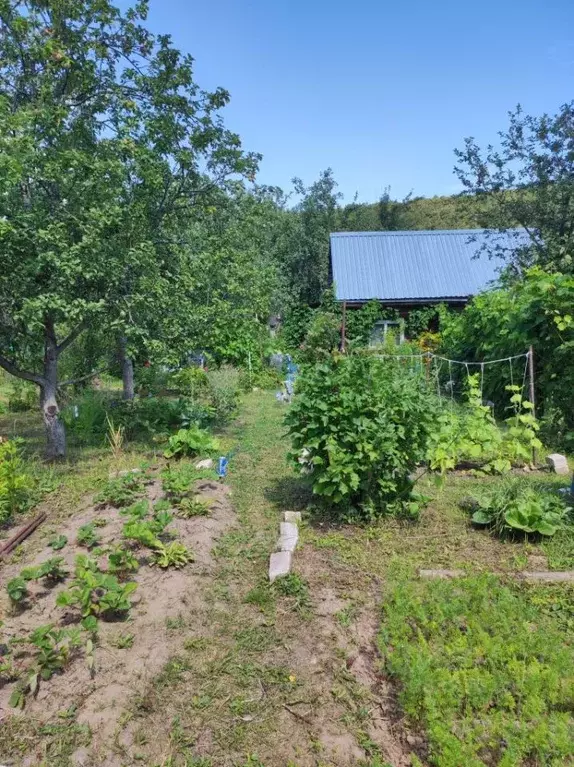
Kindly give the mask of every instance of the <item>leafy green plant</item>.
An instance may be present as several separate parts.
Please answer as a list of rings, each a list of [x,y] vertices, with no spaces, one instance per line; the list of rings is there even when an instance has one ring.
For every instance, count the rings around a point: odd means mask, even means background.
[[[412,472],[425,453],[429,434],[433,426],[435,403],[425,389],[423,378],[392,360],[354,355],[346,357],[335,355],[327,361],[303,371],[298,384],[298,393],[285,419],[292,442],[290,461],[302,474],[310,477],[314,493],[327,500],[330,513],[334,510],[349,520],[369,520],[384,514],[396,514],[417,517],[421,504],[413,494]]]
[[[48,546],[50,546],[54,551],[58,551],[62,549],[66,546],[68,542],[68,538],[64,535],[59,535],[54,537],[48,542]]]
[[[571,509],[565,506],[561,499],[547,490],[539,489],[525,485],[523,480],[514,479],[507,481],[491,492],[474,500],[477,506],[472,515],[472,520],[475,524],[489,526],[499,535],[513,531],[551,536],[564,526]]]
[[[47,681],[55,674],[62,671],[70,659],[71,651],[81,645],[81,635],[79,629],[56,629],[52,623],[38,628],[24,641],[34,647],[34,661],[24,680],[16,686],[10,698],[10,706],[18,708],[24,708],[26,694],[36,695],[41,680]]]
[[[12,604],[17,605],[21,605],[28,596],[26,581],[23,577],[19,576],[7,582],[6,589]]]
[[[179,542],[174,541],[167,545],[161,543],[155,547],[155,551],[152,557],[151,564],[159,567],[165,569],[170,567],[179,568],[183,567],[194,559],[193,554],[186,546]]]
[[[123,534],[124,538],[135,541],[140,544],[153,549],[161,545],[156,532],[149,521],[135,520],[131,520],[124,525],[123,530]]]
[[[194,497],[183,497],[177,502],[176,509],[177,515],[184,518],[191,518],[199,516],[208,516],[211,510],[211,501],[207,499],[201,499]]]
[[[143,520],[148,516],[150,508],[149,500],[141,500],[130,506],[122,509],[119,513],[123,516],[127,516],[135,520]]]
[[[78,545],[83,546],[89,549],[97,546],[100,542],[100,540],[96,534],[95,529],[95,525],[93,522],[80,527],[77,534],[76,541]]]
[[[167,527],[173,520],[173,514],[166,510],[155,510],[153,516],[150,526],[153,532],[159,536],[163,533]]]
[[[92,616],[105,617],[120,614],[129,611],[131,604],[129,597],[137,588],[137,584],[132,582],[121,584],[114,575],[104,573],[99,570],[96,563],[87,557],[81,555],[77,556],[75,578],[69,589],[57,595],[56,604],[61,607],[72,606],[80,606],[82,617]]]
[[[189,456],[206,455],[213,453],[219,450],[219,442],[207,432],[194,425],[192,425],[185,429],[181,429],[174,435],[169,438],[168,442],[168,446],[164,453],[166,458]]]
[[[109,505],[119,508],[125,507],[135,502],[137,498],[144,490],[144,481],[142,476],[138,474],[128,474],[128,475],[111,480],[105,484],[100,492],[95,498],[95,502],[102,506]]]
[[[16,439],[7,441],[0,437],[0,524],[8,522],[15,513],[25,511],[30,505],[33,499],[33,486],[31,477],[27,474],[21,454],[22,440]]]
[[[503,435],[503,451],[513,465],[519,466],[532,461],[534,451],[542,448],[542,443],[537,435],[540,430],[540,426],[533,414],[534,406],[530,401],[523,399],[521,387],[515,385],[505,386],[506,391],[511,393],[511,406],[514,411],[513,415],[505,420],[506,430]]]
[[[55,557],[47,560],[38,566],[36,569],[35,579],[45,578],[48,581],[52,583],[56,583],[64,580],[67,576],[68,572],[62,565],[64,561],[64,557]]]
[[[119,574],[120,576],[124,576],[131,572],[136,572],[139,568],[139,563],[133,552],[120,546],[116,546],[108,555],[109,571],[114,574]]]
[[[180,500],[186,496],[195,494],[195,483],[202,478],[212,478],[215,476],[213,472],[208,470],[197,470],[192,464],[184,463],[176,467],[170,466],[162,472],[161,476],[163,489],[172,503],[177,505]]]
[[[114,637],[110,640],[110,644],[115,647],[119,649],[130,649],[133,645],[135,637],[133,633],[122,633]]]

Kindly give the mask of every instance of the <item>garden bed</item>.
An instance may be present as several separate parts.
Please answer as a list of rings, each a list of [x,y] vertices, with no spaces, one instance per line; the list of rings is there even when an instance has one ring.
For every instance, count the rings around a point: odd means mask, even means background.
[[[0,690],[0,723],[9,728],[9,719],[16,717],[46,721],[63,711],[74,709],[78,724],[89,726],[92,733],[92,746],[96,752],[112,737],[128,701],[138,694],[165,665],[181,645],[180,633],[170,631],[170,625],[191,617],[203,604],[205,584],[213,568],[212,549],[216,540],[234,522],[234,514],[228,498],[229,488],[214,481],[202,480],[197,483],[195,499],[210,504],[209,514],[188,519],[175,517],[168,529],[193,553],[194,561],[180,569],[150,567],[150,551],[143,548],[133,549],[141,567],[130,579],[137,583],[129,613],[111,620],[99,620],[93,673],[89,668],[83,648],[79,648],[64,669],[39,685],[37,695],[27,695],[24,711],[14,711],[9,702],[16,684],[6,683]],[[10,607],[5,590],[2,595],[3,643],[24,635],[43,625],[52,624],[61,627],[79,625],[79,610],[56,606],[57,595],[68,588],[77,555],[88,553],[76,541],[80,530],[94,523],[99,546],[104,549],[119,542],[126,519],[117,508],[87,499],[80,511],[57,526],[57,535],[68,538],[68,543],[59,551],[54,552],[47,546],[26,557],[13,556],[11,562],[2,566],[2,583],[6,584],[27,567],[36,567],[56,555],[63,558],[62,566],[71,573],[66,580],[49,588],[41,581],[28,583],[29,598],[22,607]],[[145,480],[145,498],[152,503],[164,498],[161,480],[154,476]],[[17,667],[26,667],[31,659],[16,646],[11,654]],[[106,556],[102,554],[98,559],[104,568]]]

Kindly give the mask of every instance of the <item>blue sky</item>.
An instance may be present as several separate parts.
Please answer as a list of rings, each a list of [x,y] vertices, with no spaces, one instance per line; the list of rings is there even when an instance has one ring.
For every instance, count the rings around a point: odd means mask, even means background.
[[[149,24],[153,31],[171,33],[177,46],[195,56],[197,83],[208,89],[221,85],[230,91],[233,100],[224,113],[226,124],[241,135],[245,147],[264,154],[258,182],[288,187],[294,175],[310,184],[324,168],[331,167],[347,202],[358,192],[360,201],[375,201],[388,184],[393,195],[401,197],[412,190],[418,195],[448,194],[458,190],[454,167],[453,148],[461,145],[464,137],[472,134],[483,144],[496,138],[496,132],[507,124],[506,112],[520,102],[528,113],[539,114],[574,98],[574,0],[413,0],[404,3],[381,0],[219,0],[151,0]]]

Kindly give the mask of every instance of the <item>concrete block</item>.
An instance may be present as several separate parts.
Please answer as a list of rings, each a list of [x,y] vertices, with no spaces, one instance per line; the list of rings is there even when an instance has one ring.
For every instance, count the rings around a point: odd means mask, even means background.
[[[567,460],[565,456],[560,454],[555,453],[548,455],[546,459],[547,463],[552,469],[556,474],[563,475],[569,475],[569,469]]]
[[[302,520],[301,512],[289,511],[283,511],[283,521],[291,523],[298,524]]]
[[[517,574],[516,576],[529,582],[550,583],[574,583],[574,571],[539,571],[527,572],[525,571]]]
[[[288,522],[280,522],[280,536],[277,545],[278,550],[285,551],[294,552],[298,541],[298,529],[295,524]]]
[[[290,573],[292,565],[292,553],[289,551],[280,551],[271,554],[269,566],[269,582],[274,582],[277,578],[286,576]]]
[[[214,468],[214,463],[213,459],[209,458],[210,459],[206,459],[202,460],[195,464],[195,468],[199,470],[209,470]]]
[[[423,579],[450,579],[464,577],[466,573],[462,570],[434,569],[419,569],[419,577]]]

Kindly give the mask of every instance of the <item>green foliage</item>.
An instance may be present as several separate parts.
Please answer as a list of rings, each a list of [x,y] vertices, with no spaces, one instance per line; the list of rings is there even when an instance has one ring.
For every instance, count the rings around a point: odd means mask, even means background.
[[[211,478],[214,476],[213,472],[197,470],[191,463],[183,463],[177,467],[171,466],[162,471],[161,476],[163,489],[176,506],[182,498],[195,493],[194,485],[200,479],[206,477]]]
[[[125,577],[126,575],[139,569],[139,564],[137,559],[130,550],[118,545],[108,554],[108,568],[110,573],[117,574],[121,577]]]
[[[97,546],[100,542],[100,540],[96,534],[95,529],[95,523],[90,523],[80,527],[77,534],[76,541],[78,545],[83,546],[89,549]]]
[[[198,426],[193,425],[185,429],[181,429],[168,440],[168,446],[164,453],[166,458],[180,458],[186,456],[208,455],[219,450],[219,442],[206,431],[199,428]]]
[[[134,520],[143,520],[148,516],[150,507],[149,501],[145,499],[135,503],[128,507],[121,509],[120,514],[123,516],[127,516]]]
[[[121,585],[117,578],[113,575],[99,571],[97,563],[85,556],[81,555],[76,558],[75,578],[68,590],[59,593],[55,602],[60,607],[79,606],[83,618],[90,616],[105,618],[128,612],[131,606],[129,596],[136,590],[137,584],[130,582]]]
[[[167,545],[161,543],[156,547],[150,563],[164,569],[171,567],[178,569],[193,561],[193,555],[185,545],[177,541],[173,541]]]
[[[341,325],[340,321],[335,314],[328,312],[316,312],[309,326],[299,354],[301,360],[306,363],[311,364],[323,361],[329,358],[332,352],[338,349],[341,341]]]
[[[6,589],[12,604],[20,605],[25,601],[28,596],[26,581],[23,577],[19,576],[7,582]]]
[[[503,450],[512,464],[518,466],[528,463],[532,460],[533,451],[542,448],[542,443],[537,436],[540,426],[533,414],[534,406],[531,402],[522,398],[521,387],[514,385],[505,387],[511,394],[511,406],[514,411],[514,415],[506,419],[506,430],[503,436]]]
[[[524,484],[521,479],[512,479],[497,487],[492,491],[476,499],[477,507],[472,516],[474,524],[490,526],[497,534],[502,535],[509,532],[522,532],[526,534],[537,534],[550,537],[566,525],[571,508],[565,506],[560,498],[544,488],[537,489]]]
[[[40,685],[40,680],[48,681],[54,674],[61,672],[69,662],[72,651],[81,645],[81,638],[79,630],[55,628],[53,623],[36,628],[24,642],[32,646],[33,662],[25,677],[14,689],[10,698],[10,706],[24,709],[26,694],[36,695]]]
[[[305,612],[311,608],[311,601],[308,584],[299,574],[291,573],[283,577],[276,579],[270,587],[273,593],[277,595],[290,598],[293,602],[294,608],[298,611]]]
[[[51,538],[48,544],[54,551],[58,551],[62,549],[66,546],[68,542],[68,538],[64,535],[59,535]]]
[[[424,728],[430,747],[429,762],[440,767],[481,767],[494,764],[516,767],[527,764],[563,765],[574,751],[573,704],[573,649],[561,629],[518,593],[502,585],[492,576],[469,577],[455,581],[424,582],[400,577],[388,582],[379,647],[387,671],[400,685],[399,700],[408,719]]]
[[[133,503],[144,490],[144,486],[142,477],[136,474],[128,474],[128,475],[116,478],[105,483],[101,491],[95,497],[95,502],[101,506],[110,505],[120,509]]]
[[[209,516],[211,509],[211,502],[207,499],[198,499],[198,498],[186,496],[177,501],[177,516],[185,518],[192,518],[198,516]]]
[[[68,571],[61,565],[65,562],[63,557],[55,557],[47,560],[36,567],[34,579],[37,580],[43,578],[52,583],[56,583],[64,580],[68,576]]]
[[[237,410],[239,394],[239,383],[240,379],[238,370],[226,364],[218,369],[213,369],[208,372],[207,377],[208,386],[207,391],[207,400],[206,405],[213,414],[213,423],[223,425],[229,422]]]
[[[27,510],[33,499],[33,491],[32,480],[25,470],[25,465],[21,455],[22,440],[15,439],[4,442],[0,436],[0,524],[10,521],[15,513]]]
[[[10,387],[8,397],[8,410],[13,413],[26,412],[37,408],[38,396],[37,387],[30,383],[25,381],[12,378],[10,381]]]
[[[413,486],[410,475],[424,454],[434,418],[434,402],[425,391],[420,377],[391,360],[383,360],[373,357],[335,355],[325,363],[305,370],[299,381],[298,395],[285,419],[292,440],[291,463],[304,473],[310,473],[314,493],[325,498],[331,506],[350,519],[368,520],[380,515],[390,513],[417,516],[419,504],[412,494]]]
[[[153,549],[160,547],[162,542],[158,539],[158,532],[150,521],[132,520],[124,525],[123,530],[123,536],[128,540],[133,540],[140,544]]]
[[[571,406],[571,393],[574,387],[574,323],[571,309],[574,304],[574,278],[569,275],[556,274],[548,275],[536,267],[527,271],[522,280],[514,282],[503,288],[478,295],[461,313],[448,315],[441,327],[441,353],[454,359],[478,360],[502,358],[525,351],[532,343],[534,351],[537,411],[544,430],[545,440],[555,444],[574,445],[574,412]],[[495,403],[501,415],[507,404],[506,386],[522,382],[524,368],[524,360],[514,360],[512,379],[510,365],[489,365],[485,370],[483,394]]]

